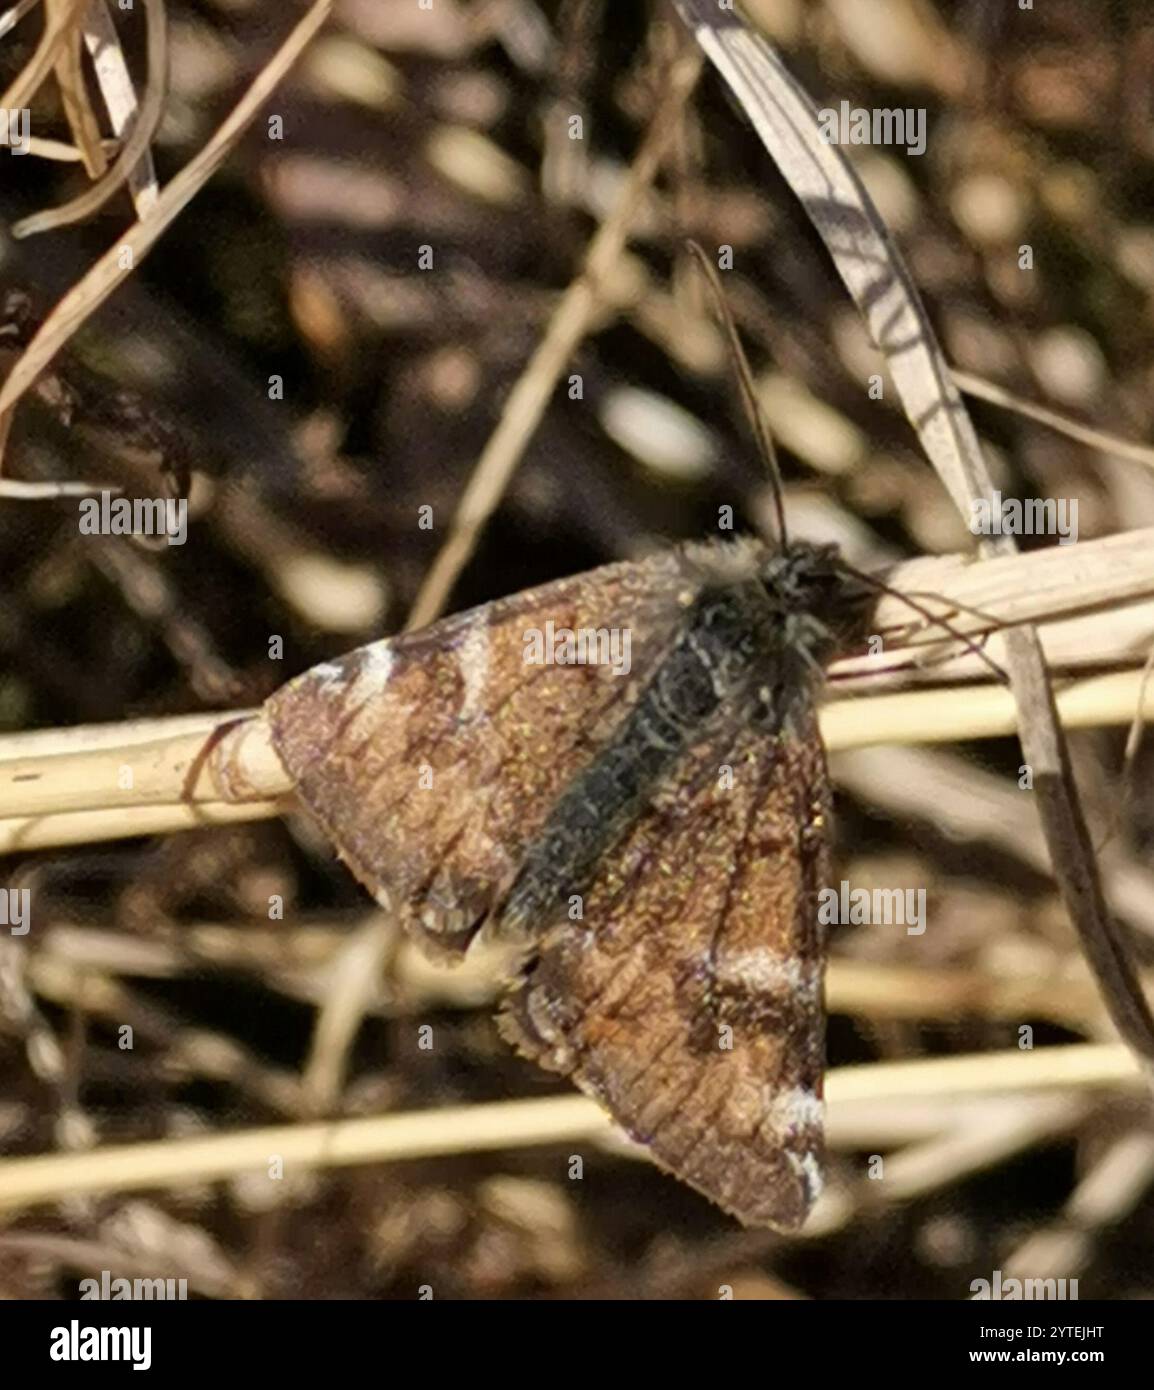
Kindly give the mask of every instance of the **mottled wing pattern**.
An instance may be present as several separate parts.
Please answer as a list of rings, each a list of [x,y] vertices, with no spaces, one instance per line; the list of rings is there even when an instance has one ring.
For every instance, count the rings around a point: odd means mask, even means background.
[[[457,954],[511,883],[524,853],[569,779],[593,757],[635,701],[701,584],[698,558],[706,548],[689,546],[542,586],[445,620],[416,633],[368,645],[338,660],[311,669],[279,690],[265,705],[275,746],[304,804],[326,830],[357,877],[433,950]],[[616,676],[608,665],[526,665],[525,631],[550,621],[560,628],[621,627],[631,632],[630,673]]]
[[[824,820],[828,813],[828,782],[817,724],[782,738],[731,721],[690,752],[584,894],[583,920],[559,922],[544,935],[524,980],[506,1004],[501,1029],[525,1054],[578,1082],[664,1165],[747,1224],[793,1230],[802,1223],[820,1188],[823,1160],[822,1081],[824,1063],[823,930],[818,923],[818,892],[827,880]]]

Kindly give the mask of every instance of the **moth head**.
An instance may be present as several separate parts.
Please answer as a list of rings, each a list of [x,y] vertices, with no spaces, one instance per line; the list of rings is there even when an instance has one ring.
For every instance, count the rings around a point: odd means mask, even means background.
[[[789,638],[816,657],[844,639],[863,615],[874,592],[847,570],[837,545],[792,542],[766,557],[758,576],[773,607],[785,615]]]
[[[839,605],[844,603],[847,579],[837,546],[793,542],[766,557],[759,577],[771,600],[782,607],[791,611],[806,610],[818,617],[832,614]]]

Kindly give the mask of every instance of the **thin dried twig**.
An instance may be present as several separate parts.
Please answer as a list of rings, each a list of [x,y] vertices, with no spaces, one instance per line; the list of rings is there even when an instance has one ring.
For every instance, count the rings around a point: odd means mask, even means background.
[[[105,171],[107,163],[101,142],[99,127],[90,105],[85,87],[81,58],[81,42],[79,29],[74,27],[55,66],[55,70],[65,116],[90,178],[99,178]],[[60,14],[66,7],[66,0],[45,0],[47,15]]]
[[[119,35],[105,3],[93,3],[83,18],[84,40],[114,133],[120,138],[138,118],[139,104]],[[153,205],[160,194],[151,152],[146,148],[128,172],[129,191],[138,217],[143,217]]]
[[[1067,437],[1110,456],[1154,467],[1154,448],[1128,440],[1111,432],[1093,428],[1049,408],[1028,401],[998,385],[974,374],[954,368],[952,374],[954,382],[963,392],[1042,424]]]
[[[40,3],[40,0],[18,0],[17,4],[0,16],[0,38],[4,37],[9,32]]]

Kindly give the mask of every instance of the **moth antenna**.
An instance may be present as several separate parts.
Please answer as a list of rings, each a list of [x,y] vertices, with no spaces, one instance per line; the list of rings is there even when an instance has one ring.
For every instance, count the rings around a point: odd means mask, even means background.
[[[701,246],[694,239],[687,239],[686,246],[699,265],[714,300],[717,313],[725,331],[731,359],[741,395],[743,407],[771,482],[780,543],[783,549],[788,545],[782,478],[772,435],[757,399],[751,368],[715,267]]]
[[[972,639],[952,626],[947,619],[933,613],[909,594],[896,589],[873,576],[850,565],[843,560],[839,560],[838,568],[846,574],[879,592],[887,594],[903,602],[931,624],[941,628],[986,666],[1000,683],[1009,687],[1010,682],[1007,673]],[[979,610],[955,603],[955,608],[992,621],[997,621]],[[999,627],[1008,625],[998,623]]]

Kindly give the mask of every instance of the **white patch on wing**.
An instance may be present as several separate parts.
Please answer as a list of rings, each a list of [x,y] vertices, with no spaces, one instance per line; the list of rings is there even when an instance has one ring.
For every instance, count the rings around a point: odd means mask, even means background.
[[[344,685],[348,679],[348,669],[343,663],[325,662],[309,669],[306,674],[310,680],[323,688],[332,685]]]
[[[765,1110],[765,1122],[774,1134],[782,1135],[821,1127],[824,1117],[824,1102],[808,1087],[794,1087],[787,1090],[770,1089]]]
[[[394,656],[389,642],[385,640],[370,645],[361,650],[361,659],[354,688],[356,701],[364,704],[384,691],[390,678],[394,662]]]
[[[470,626],[459,656],[459,666],[464,684],[464,697],[459,716],[461,722],[470,722],[482,708],[488,682],[490,655],[490,631],[487,621],[478,620]]]
[[[796,956],[784,956],[767,946],[755,946],[743,949],[723,951],[718,961],[717,974],[720,982],[743,986],[750,991],[768,994],[787,994],[815,997],[820,985],[820,964],[813,960],[805,960]]]
[[[792,1169],[805,1185],[809,1203],[815,1202],[825,1186],[822,1171],[815,1153],[808,1151],[801,1154],[786,1150],[786,1157]]]

